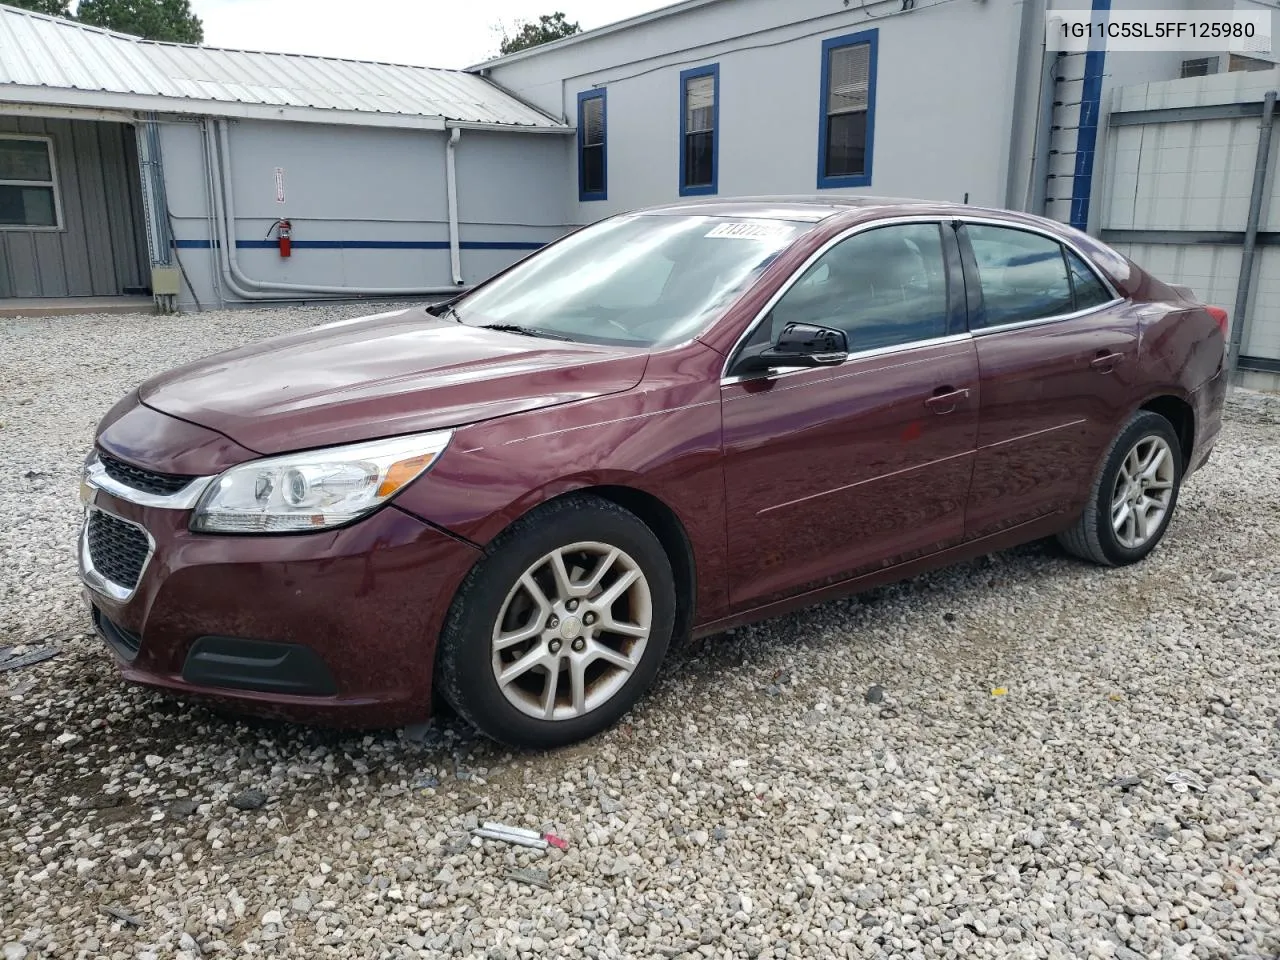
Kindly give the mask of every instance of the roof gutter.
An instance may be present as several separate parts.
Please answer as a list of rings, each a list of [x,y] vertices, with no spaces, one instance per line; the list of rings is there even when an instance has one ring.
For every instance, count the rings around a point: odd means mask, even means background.
[[[576,134],[576,128],[558,123],[554,126],[541,126],[537,127],[500,124],[489,124],[477,122],[445,120],[445,128],[450,130],[454,129],[493,133],[510,132],[537,134],[572,135]]]
[[[55,116],[66,111],[97,111],[104,120],[108,111],[123,122],[133,122],[132,112],[169,114],[200,119],[211,117],[437,131],[456,124],[459,128],[498,132],[570,134],[575,132],[573,128],[553,122],[539,126],[449,120],[445,117],[310,107],[189,99],[143,94],[0,84],[0,114],[13,112],[36,116]]]
[[[0,102],[0,116],[35,117],[42,119],[57,119],[103,121],[130,124],[136,122],[136,114],[132,112],[91,107],[76,107]]]

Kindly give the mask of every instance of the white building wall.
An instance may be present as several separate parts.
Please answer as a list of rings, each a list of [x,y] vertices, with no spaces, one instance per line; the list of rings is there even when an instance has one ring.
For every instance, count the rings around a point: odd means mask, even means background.
[[[734,0],[701,7],[492,67],[489,77],[541,108],[576,125],[577,93],[602,86],[608,90],[608,199],[578,203],[576,162],[564,171],[574,221],[586,223],[630,208],[679,199],[680,72],[695,65],[720,64],[719,196],[816,193],[823,39],[875,28],[879,30],[872,182],[866,187],[831,192],[907,196],[1004,205],[1021,13],[1019,0],[921,2],[906,12],[896,0],[846,7],[823,0]]]
[[[229,129],[231,175],[236,207],[237,256],[241,270],[253,280],[359,288],[445,287],[451,284],[445,132],[281,122],[235,121]],[[569,137],[560,134],[462,131],[456,154],[462,273],[465,284],[480,281],[566,231],[565,197],[547,186],[563,183],[563,173],[574,161]],[[203,143],[198,122],[176,122],[163,125],[162,144],[166,186],[182,263],[203,306],[238,300],[217,281],[216,252],[210,244],[210,210]],[[281,258],[270,226],[279,218],[292,222],[293,257]],[[276,168],[283,169],[284,202],[277,201]],[[185,290],[179,305],[194,305]]]
[[[604,86],[608,99],[608,200],[578,203],[576,162],[566,171],[573,220],[584,223],[631,208],[678,199],[679,71],[695,65],[720,63],[719,196],[816,192],[822,39],[873,28],[880,30],[872,183],[838,192],[958,200],[1028,209],[1039,177],[1049,177],[1044,214],[1069,222],[1072,196],[1086,187],[1075,182],[1086,57],[1082,53],[1059,59],[1049,162],[1041,171],[1033,167],[1045,18],[1060,10],[1091,10],[1092,0],[923,0],[905,12],[897,0],[865,0],[842,6],[819,0],[725,0],[687,5],[688,9],[495,63],[485,75],[569,124],[576,124],[577,93]],[[1112,91],[1125,85],[1178,78],[1182,61],[1206,54],[1190,50],[1173,53],[1109,51],[1104,60],[1098,101],[1099,127],[1103,130]],[[1111,11],[1251,8],[1239,0],[1111,0]],[[1095,190],[1089,192],[1089,228],[1096,229],[1100,201]],[[1100,134],[1092,181],[1103,177]],[[1031,19],[1028,40],[1020,45],[1024,9]]]

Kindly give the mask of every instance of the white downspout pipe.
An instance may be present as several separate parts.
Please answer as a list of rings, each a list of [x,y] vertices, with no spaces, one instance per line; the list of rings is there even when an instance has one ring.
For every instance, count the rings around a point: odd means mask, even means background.
[[[214,230],[211,240],[225,287],[232,295],[244,300],[279,300],[283,298],[267,293],[246,290],[237,284],[231,272],[228,251],[229,245],[222,205],[222,193],[218,167],[217,150],[212,122],[206,119],[203,124],[205,134],[206,162],[210,195],[212,221]]]
[[[234,192],[231,180],[229,138],[225,120],[214,120],[219,136],[221,160],[218,166],[222,207],[223,259],[230,286],[240,297],[245,295],[237,287],[265,293],[276,292],[295,294],[316,294],[354,297],[369,296],[383,297],[451,295],[459,292],[459,286],[439,287],[375,288],[317,285],[253,280],[243,273],[237,261],[235,243],[235,215]],[[456,242],[456,224],[451,221],[451,245]],[[246,299],[286,299],[267,296],[245,296]]]
[[[446,148],[446,180],[447,188],[451,267],[453,283],[463,287],[460,259],[460,242],[456,169],[456,148],[461,136],[461,129],[455,126],[450,129],[450,134]]]

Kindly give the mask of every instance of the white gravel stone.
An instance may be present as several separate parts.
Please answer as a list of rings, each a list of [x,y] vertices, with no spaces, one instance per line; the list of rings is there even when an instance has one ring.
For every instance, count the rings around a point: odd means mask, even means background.
[[[488,957],[968,958],[1262,958],[1280,954],[1280,656],[1280,398],[1237,392],[1214,458],[1184,489],[1169,537],[1143,565],[1117,570],[1093,569],[1039,543],[713,638],[672,653],[652,694],[619,727],[572,751],[512,754],[447,719],[403,735],[344,733],[244,722],[124,685],[106,650],[90,635],[75,576],[76,474],[100,414],[146,376],[221,348],[382,307],[345,305],[166,317],[124,316],[0,322],[0,645],[54,644],[59,657],[0,677],[0,932],[4,960],[55,957]],[[468,825],[491,820],[552,831],[570,842],[565,852],[469,844]],[[544,871],[548,888],[506,878],[511,871]],[[230,804],[254,790],[270,803]]]

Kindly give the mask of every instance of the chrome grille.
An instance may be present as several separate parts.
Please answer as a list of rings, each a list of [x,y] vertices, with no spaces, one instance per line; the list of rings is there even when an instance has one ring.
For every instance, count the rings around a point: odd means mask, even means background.
[[[94,509],[89,515],[86,533],[87,546],[94,569],[103,577],[114,583],[131,590],[136,587],[148,558],[150,546],[146,533],[139,526]]]
[[[117,482],[146,493],[163,496],[175,493],[187,486],[194,478],[190,476],[176,475],[146,470],[128,463],[103,452],[99,452],[98,457],[106,474]]]

